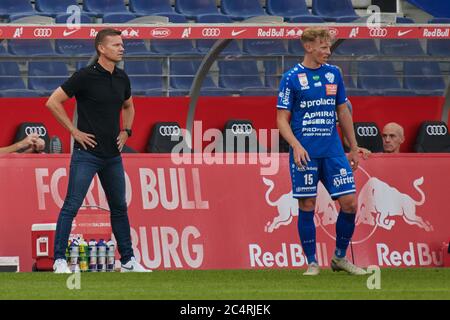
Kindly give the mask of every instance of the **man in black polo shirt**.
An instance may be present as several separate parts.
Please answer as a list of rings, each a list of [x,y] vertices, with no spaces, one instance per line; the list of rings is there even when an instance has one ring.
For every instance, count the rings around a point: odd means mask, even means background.
[[[124,49],[120,31],[109,29],[103,29],[96,35],[95,46],[99,57],[96,63],[76,72],[52,94],[46,104],[56,118],[71,134],[75,141],[70,167],[70,173],[67,194],[57,222],[54,251],[55,258],[54,269],[55,273],[71,273],[64,256],[73,220],[81,206],[94,175],[98,174],[107,198],[111,213],[111,220],[112,230],[117,241],[118,249],[121,256],[121,272],[148,272],[134,259],[130,233],[130,226],[127,213],[127,206],[125,198],[125,182],[121,151],[127,139],[131,134],[131,129],[135,113],[132,98],[129,78],[123,70],[117,68],[115,64],[122,60]],[[72,123],[64,109],[63,103],[74,95],[77,101],[78,121],[76,128]],[[120,130],[120,113],[122,113],[123,126]]]

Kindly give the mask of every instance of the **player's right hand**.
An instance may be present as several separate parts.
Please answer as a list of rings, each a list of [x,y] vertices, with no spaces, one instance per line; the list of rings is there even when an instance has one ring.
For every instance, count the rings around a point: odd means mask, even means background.
[[[308,153],[301,145],[296,145],[298,146],[294,146],[293,149],[294,161],[298,167],[300,167],[307,166],[309,160],[310,161],[311,161]]]
[[[97,144],[96,140],[95,142],[95,137],[93,134],[89,134],[81,131],[77,129],[74,129],[72,133],[72,135],[76,141],[82,145],[85,150],[87,150],[87,146],[94,148]]]

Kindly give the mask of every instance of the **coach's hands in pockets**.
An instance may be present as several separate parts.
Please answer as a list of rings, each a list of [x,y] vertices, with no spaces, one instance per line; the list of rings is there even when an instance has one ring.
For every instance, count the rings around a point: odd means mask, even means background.
[[[72,135],[76,141],[82,145],[85,150],[87,150],[87,146],[89,146],[94,149],[97,144],[96,140],[95,142],[95,137],[93,134],[89,134],[81,131],[77,129],[74,129],[72,133]]]

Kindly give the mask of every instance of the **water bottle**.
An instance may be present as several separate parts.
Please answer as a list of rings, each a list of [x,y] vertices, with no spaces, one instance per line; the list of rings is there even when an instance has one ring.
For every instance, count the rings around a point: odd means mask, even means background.
[[[106,244],[106,254],[107,258],[106,269],[107,272],[112,272],[114,271],[115,263],[115,246],[114,242],[110,239]]]
[[[97,272],[97,242],[93,239],[92,238],[89,242],[88,253],[89,251],[89,271],[92,272]]]
[[[79,263],[79,243],[77,239],[74,239],[71,244],[69,248],[69,267],[72,272],[72,273],[81,271],[80,270]]]
[[[79,245],[79,259],[80,271],[83,272],[87,272],[89,268],[88,263],[89,265],[89,257],[88,248],[88,244],[82,239]]]
[[[106,244],[104,240],[105,239],[100,239],[97,245],[97,271],[100,272],[106,272]]]

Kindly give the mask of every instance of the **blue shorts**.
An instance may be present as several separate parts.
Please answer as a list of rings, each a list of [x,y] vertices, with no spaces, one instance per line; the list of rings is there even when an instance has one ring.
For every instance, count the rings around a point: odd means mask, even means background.
[[[353,173],[348,160],[345,155],[337,157],[325,158],[313,158],[309,161],[307,166],[302,168],[297,167],[293,160],[293,154],[291,149],[290,156],[290,170],[292,182],[293,198],[302,198],[317,197],[317,185],[320,180],[328,191],[333,200],[347,194],[356,193],[356,190]]]

